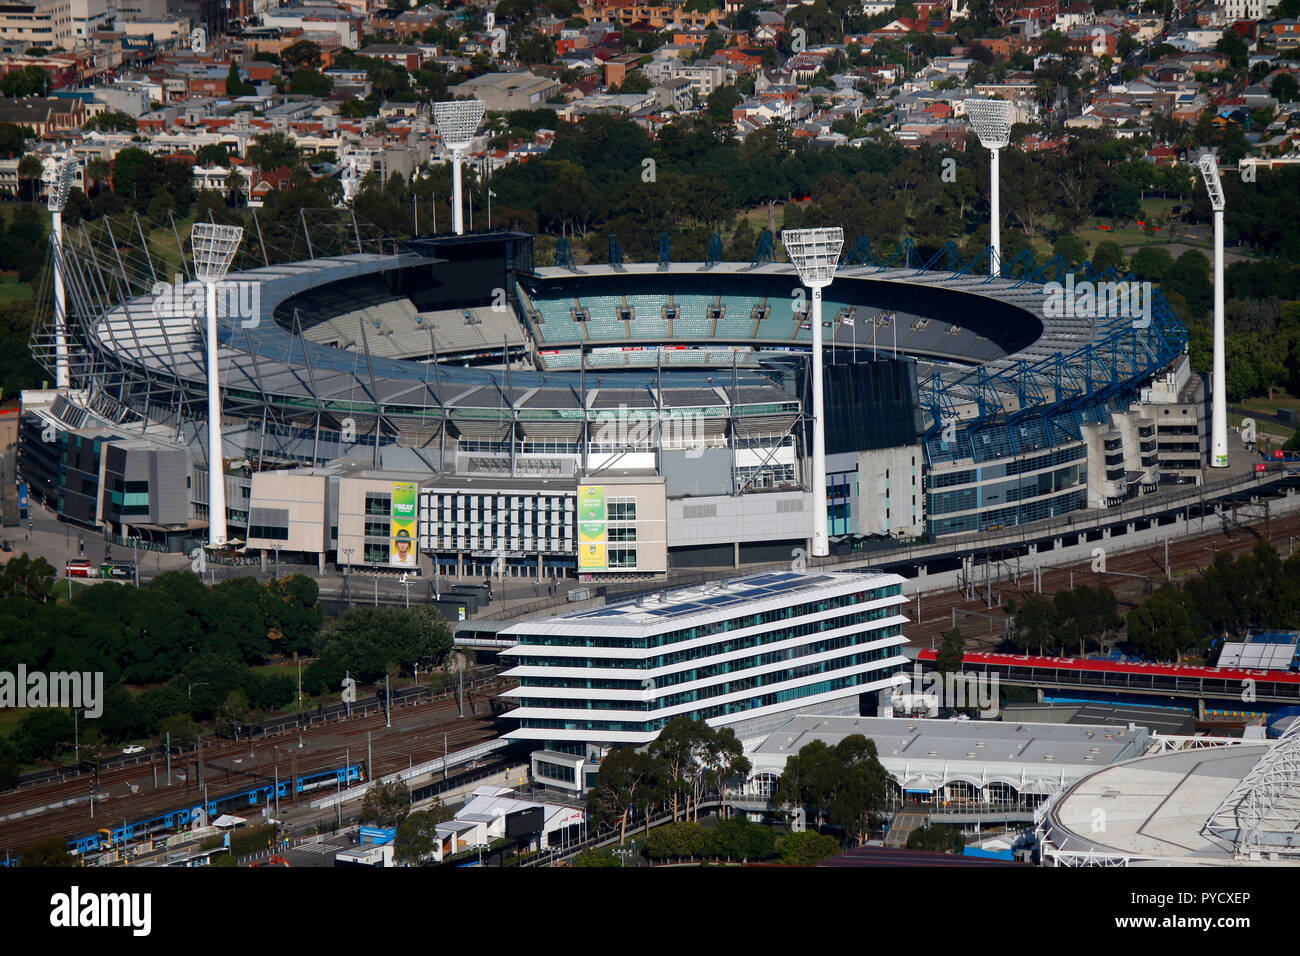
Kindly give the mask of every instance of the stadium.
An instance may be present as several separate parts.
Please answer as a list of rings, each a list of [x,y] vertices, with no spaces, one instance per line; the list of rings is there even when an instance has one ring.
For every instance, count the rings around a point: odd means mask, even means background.
[[[649,580],[675,569],[737,567],[808,553],[814,492],[826,494],[832,551],[850,551],[876,539],[928,540],[1028,525],[1154,493],[1162,483],[1201,483],[1205,456],[1205,387],[1186,362],[1186,330],[1156,291],[1144,318],[1064,315],[1051,306],[1053,283],[1122,280],[1057,260],[1040,266],[1025,254],[989,276],[988,253],[964,262],[953,243],[924,258],[909,240],[884,253],[863,237],[847,249],[824,296],[826,488],[811,488],[811,339],[807,291],[765,234],[751,262],[723,262],[717,235],[704,262],[674,262],[666,235],[656,263],[624,263],[613,237],[606,264],[575,264],[563,240],[551,265],[535,261],[535,236],[511,231],[400,239],[339,210],[300,212],[297,223],[271,222],[251,210],[227,274],[216,327],[224,488],[230,544],[286,560],[381,570],[405,567],[407,535],[422,571]],[[78,224],[51,246],[31,349],[58,382],[64,340],[54,301],[66,297],[66,387],[24,393],[20,469],[31,494],[74,523],[172,551],[201,545],[209,522],[207,342],[202,317],[167,289],[197,279],[192,248],[174,222],[148,227],[135,217]]]

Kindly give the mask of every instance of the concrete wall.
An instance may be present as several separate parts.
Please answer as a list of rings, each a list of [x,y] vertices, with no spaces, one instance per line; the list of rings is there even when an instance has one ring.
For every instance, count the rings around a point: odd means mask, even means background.
[[[669,500],[667,504],[669,521],[672,529],[669,545],[674,548],[730,543],[793,540],[804,541],[811,536],[811,503],[809,493],[801,491],[772,491],[735,497],[725,496],[707,496]]]
[[[296,470],[257,473],[253,475],[250,502],[250,529],[248,547],[266,549],[278,547],[282,550],[321,554],[328,550],[328,534],[332,519],[326,504],[327,477]],[[253,537],[252,526],[259,523],[258,510],[267,509],[284,513],[287,520],[288,539],[277,539]]]

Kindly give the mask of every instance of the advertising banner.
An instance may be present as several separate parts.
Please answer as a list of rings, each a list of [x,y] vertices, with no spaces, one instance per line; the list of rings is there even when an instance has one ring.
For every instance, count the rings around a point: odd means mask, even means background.
[[[416,530],[416,485],[410,482],[394,482],[392,498],[391,521],[390,566],[401,568],[413,569],[417,567],[416,552],[417,541]]]
[[[606,547],[606,507],[604,486],[581,485],[578,489],[578,562],[579,570],[605,570],[607,566]]]

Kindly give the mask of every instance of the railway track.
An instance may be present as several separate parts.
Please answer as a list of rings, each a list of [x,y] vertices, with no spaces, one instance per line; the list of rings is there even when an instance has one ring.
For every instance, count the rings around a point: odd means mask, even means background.
[[[165,759],[100,774],[92,818],[90,798],[93,776],[15,791],[0,797],[0,853],[12,854],[52,836],[72,838],[92,834],[101,827],[117,828],[204,803],[204,783],[208,802],[219,802],[279,779],[301,776],[367,762],[367,748],[374,776],[382,776],[496,737],[495,723],[483,695],[476,697],[478,713],[459,716],[456,699],[441,699],[392,710],[392,727],[386,727],[383,712],[302,730],[302,748],[297,732],[251,741],[227,741],[203,747],[201,781],[197,749],[172,757],[172,784],[167,786]],[[280,803],[299,801],[305,796],[292,793]],[[262,804],[243,807],[244,811],[260,812]]]
[[[957,589],[922,595],[919,620],[915,598],[905,611],[913,621],[905,630],[914,645],[938,646],[944,634],[952,628],[953,610],[969,649],[993,649],[1002,642],[1003,622],[1008,619],[1003,609],[1008,598],[1021,603],[1034,589],[1032,565],[1022,558],[1018,580],[1005,578],[1016,567],[1014,559],[998,566],[1003,579],[992,584],[991,609],[987,590],[976,569],[975,599],[968,599]],[[1106,575],[1093,572],[1090,559],[1056,563],[1041,571],[1041,590],[1045,596],[1085,584],[1094,587],[1104,583],[1115,592],[1121,614],[1139,605],[1146,596],[1148,584],[1157,589],[1166,581],[1164,544],[1126,553],[1106,555]],[[1248,552],[1260,541],[1270,540],[1286,558],[1290,538],[1300,537],[1300,514],[1271,519],[1266,528],[1264,523],[1225,528],[1220,521],[1206,518],[1205,533],[1170,540],[1168,550],[1169,569],[1174,582],[1210,564],[1220,551],[1238,555]]]

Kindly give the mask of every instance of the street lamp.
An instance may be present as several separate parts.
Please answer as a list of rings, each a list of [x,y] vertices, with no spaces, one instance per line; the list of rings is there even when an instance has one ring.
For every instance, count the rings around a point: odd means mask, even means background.
[[[1012,110],[1012,104],[1005,100],[983,99],[966,99],[964,103],[966,113],[983,147],[990,151],[990,275],[997,275],[1001,269],[1000,248],[1000,234],[999,152],[1009,144]]]
[[[781,240],[804,285],[812,291],[810,318],[813,333],[812,354],[813,419],[812,477],[814,514],[812,555],[818,557],[828,556],[828,523],[826,495],[825,422],[822,368],[822,290],[832,282],[843,245],[843,231],[839,226],[781,231]]]
[[[243,228],[212,223],[195,223],[190,236],[196,278],[205,285],[207,354],[209,502],[209,547],[225,545],[227,538],[223,454],[221,430],[221,404],[218,376],[217,307],[217,287],[226,274],[242,238]]]
[[[1214,290],[1211,437],[1210,467],[1221,468],[1228,467],[1226,406],[1224,271],[1224,213],[1226,204],[1215,155],[1207,149],[1198,156],[1197,165],[1205,184],[1213,213],[1214,237]]]
[[[485,103],[476,99],[435,102],[433,109],[435,128],[452,154],[453,170],[453,195],[452,208],[454,232],[458,235],[465,233],[462,209],[462,162],[485,111]]]
[[[70,382],[67,337],[67,325],[63,270],[61,259],[63,229],[62,224],[62,213],[75,176],[76,164],[70,158],[57,162],[47,193],[47,207],[52,217],[52,230],[51,241],[54,247],[53,264],[54,306],[56,358],[56,387],[60,389],[69,388]]]

